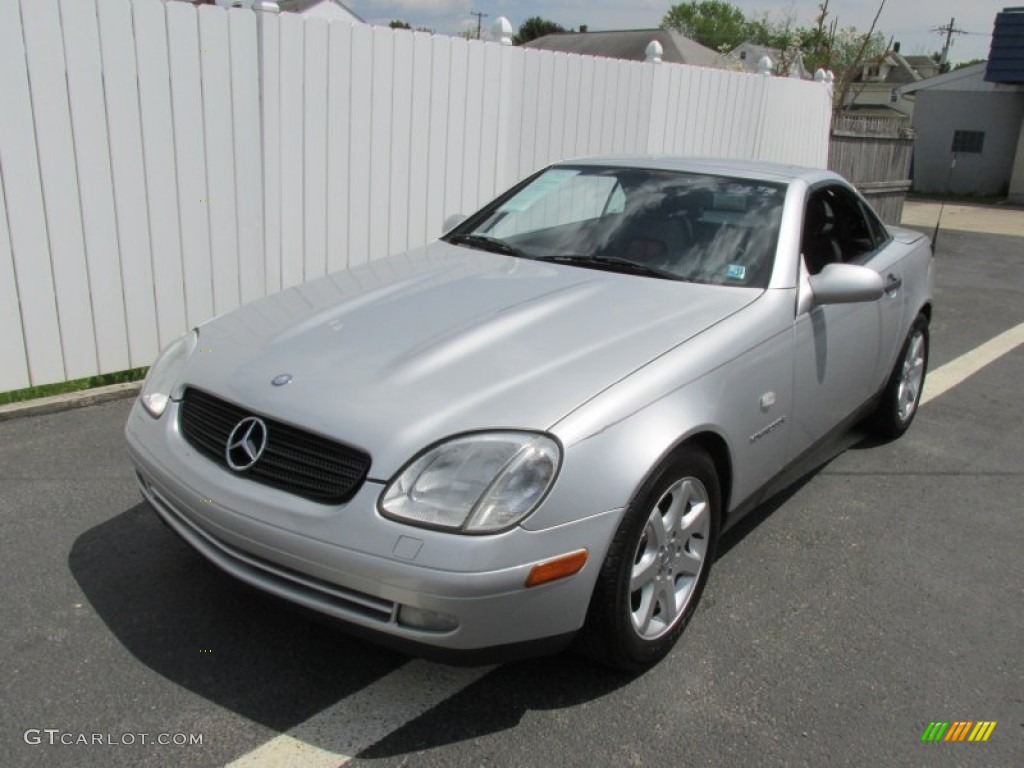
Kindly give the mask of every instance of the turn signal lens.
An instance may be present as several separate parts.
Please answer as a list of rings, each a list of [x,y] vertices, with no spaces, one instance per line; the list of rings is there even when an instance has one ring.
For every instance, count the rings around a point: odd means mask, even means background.
[[[582,549],[535,565],[531,570],[525,584],[527,588],[536,586],[573,575],[580,571],[586,563],[588,556],[588,550]]]

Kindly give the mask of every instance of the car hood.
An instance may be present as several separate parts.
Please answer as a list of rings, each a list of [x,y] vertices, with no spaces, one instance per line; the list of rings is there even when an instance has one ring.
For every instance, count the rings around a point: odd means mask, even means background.
[[[424,447],[456,433],[495,428],[546,429],[590,398],[658,356],[757,299],[759,290],[677,282],[507,257],[438,242],[415,251],[378,260],[283,291],[215,319],[200,328],[199,346],[186,367],[181,383],[210,391],[256,412],[314,430],[369,451],[373,459],[370,477],[384,480]],[[285,372],[293,377],[287,385],[274,386],[271,380]]]

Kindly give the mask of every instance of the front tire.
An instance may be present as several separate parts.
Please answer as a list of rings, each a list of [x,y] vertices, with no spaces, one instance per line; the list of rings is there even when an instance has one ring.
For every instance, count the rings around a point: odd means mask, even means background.
[[[928,318],[923,314],[919,314],[912,325],[886,386],[877,409],[868,422],[869,429],[877,436],[889,439],[898,438],[909,428],[918,410],[927,370],[929,347]]]
[[[707,580],[713,558],[721,513],[720,488],[715,465],[706,453],[692,446],[678,451],[647,479],[627,508],[599,574],[580,641],[583,651],[601,663],[627,671],[640,671],[658,662],[672,649],[694,612]]]

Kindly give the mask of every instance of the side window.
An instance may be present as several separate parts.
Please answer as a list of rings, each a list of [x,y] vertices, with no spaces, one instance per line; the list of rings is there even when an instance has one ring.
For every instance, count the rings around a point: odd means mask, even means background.
[[[875,248],[878,249],[889,241],[891,237],[885,226],[876,215],[872,209],[859,200],[862,213],[866,220],[873,237]]]
[[[837,187],[830,191],[834,194],[837,218],[836,222],[842,254],[842,261],[851,262],[858,261],[865,255],[875,250],[875,240],[858,199],[844,188]]]
[[[836,224],[836,215],[833,205],[833,201],[828,194],[828,190],[819,190],[810,195],[805,209],[801,248],[806,267],[810,274],[817,274],[828,264],[842,261],[842,256]]]
[[[809,198],[805,213],[802,246],[805,263],[810,274],[818,274],[827,264],[837,262],[857,262],[888,239],[888,234],[879,221],[863,206],[858,198],[843,187],[834,185],[814,191]]]

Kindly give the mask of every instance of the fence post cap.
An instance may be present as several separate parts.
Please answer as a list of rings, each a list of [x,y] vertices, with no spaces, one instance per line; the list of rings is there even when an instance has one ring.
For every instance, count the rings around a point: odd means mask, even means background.
[[[769,76],[773,74],[774,63],[769,56],[765,55],[758,61],[758,74]]]
[[[662,45],[656,40],[652,40],[647,46],[645,50],[645,60],[648,62],[661,63],[664,50]]]
[[[503,45],[513,46],[512,38],[514,31],[511,22],[506,16],[499,16],[494,22],[491,27],[491,38]]]
[[[822,83],[826,81],[826,71],[822,68],[818,68],[814,74],[814,78],[815,82]]]
[[[280,13],[280,8],[276,0],[253,0],[251,7],[253,11],[262,12]]]

